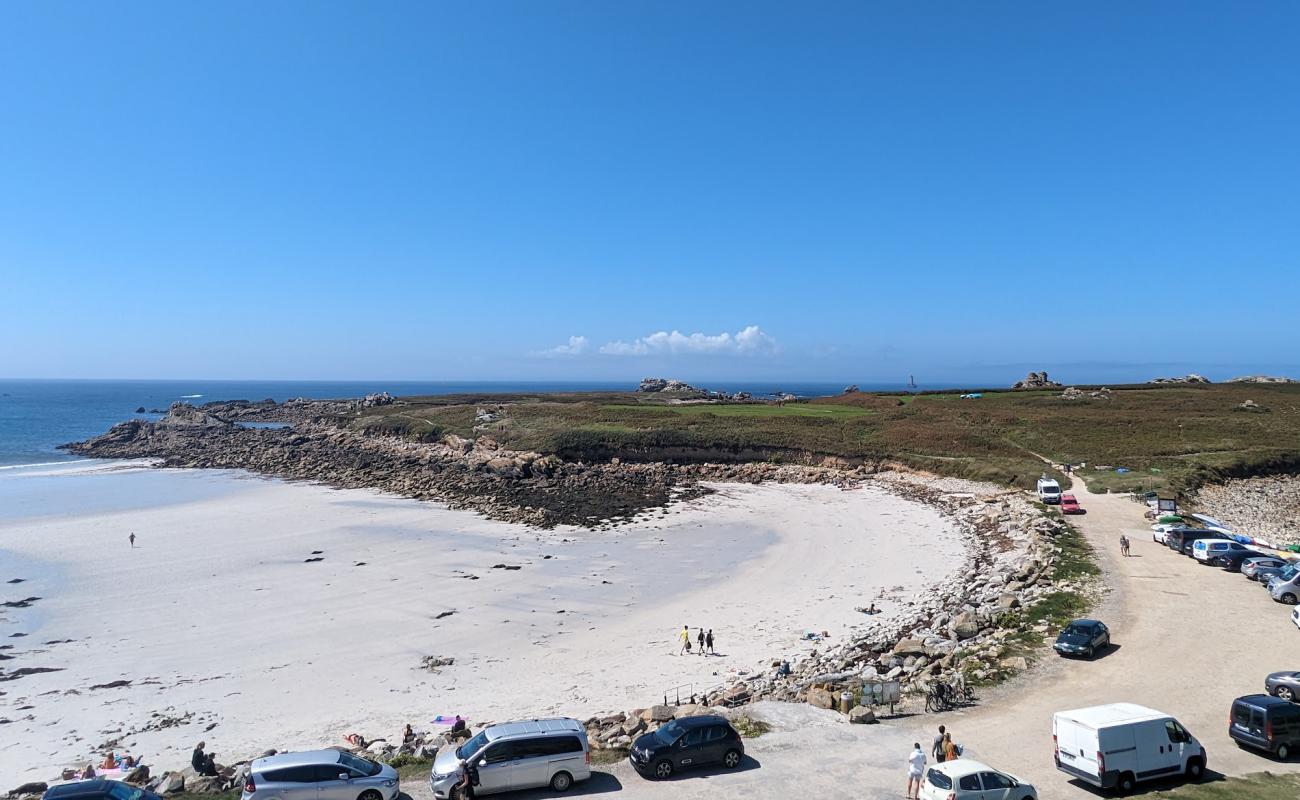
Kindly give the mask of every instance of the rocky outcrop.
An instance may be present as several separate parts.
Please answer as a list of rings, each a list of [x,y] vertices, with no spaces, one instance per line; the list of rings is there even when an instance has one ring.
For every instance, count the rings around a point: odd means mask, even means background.
[[[1015,383],[1012,387],[1013,390],[1056,388],[1061,387],[1061,383],[1050,380],[1046,371],[1036,372],[1031,371],[1027,374],[1026,378]]]
[[[1230,383],[1272,384],[1291,384],[1299,382],[1293,378],[1282,376],[1252,375],[1248,376],[1233,377],[1225,382]]]
[[[154,425],[158,427],[190,427],[213,428],[228,428],[234,426],[232,422],[186,403],[176,402],[171,405],[166,415]]]
[[[702,397],[707,397],[712,393],[707,390],[699,388],[678,380],[652,377],[642,379],[635,392],[642,393],[670,393],[678,395],[688,395]]]
[[[1148,381],[1149,384],[1207,384],[1212,382],[1209,379],[1201,375],[1194,373],[1190,373],[1181,377],[1160,377],[1154,378]]]
[[[1270,411],[1268,407],[1261,405],[1249,398],[1234,406],[1234,410],[1239,411],[1249,412],[1266,413]]]

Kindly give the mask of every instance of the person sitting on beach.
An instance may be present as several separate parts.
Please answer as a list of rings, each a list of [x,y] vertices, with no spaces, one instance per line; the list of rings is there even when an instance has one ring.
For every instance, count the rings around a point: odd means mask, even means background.
[[[192,752],[191,761],[191,766],[197,774],[201,774],[206,761],[204,750],[206,744],[204,741],[200,741]]]
[[[874,615],[880,613],[880,611],[874,604],[873,600],[869,605],[866,613],[869,615]]]
[[[403,744],[413,743],[416,737],[411,725],[409,723],[405,725],[403,733]]]
[[[131,755],[127,755],[123,757],[122,764],[122,769],[127,770],[133,768],[138,765],[136,761]]]
[[[88,763],[81,773],[81,779],[86,780],[92,779],[96,777],[96,772],[93,763]]]
[[[215,777],[219,775],[219,771],[216,764],[214,753],[208,753],[205,760],[203,767],[199,772],[200,775],[206,777]]]
[[[112,770],[117,768],[117,761],[114,753],[110,751],[101,765],[100,768],[106,770]]]
[[[465,731],[467,726],[466,720],[460,715],[456,715],[455,720],[451,727],[451,733],[461,733]]]

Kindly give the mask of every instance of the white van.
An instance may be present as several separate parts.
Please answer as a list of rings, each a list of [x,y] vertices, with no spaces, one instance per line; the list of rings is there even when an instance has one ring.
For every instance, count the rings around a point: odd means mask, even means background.
[[[1053,717],[1053,733],[1056,766],[1060,771],[1100,788],[1116,788],[1122,793],[1131,792],[1137,782],[1181,774],[1198,781],[1204,772],[1208,758],[1204,747],[1170,715],[1131,703],[1116,703],[1055,713]]]
[[[474,788],[475,796],[533,788],[547,787],[556,792],[565,792],[576,782],[587,780],[591,776],[589,744],[583,724],[569,717],[504,723],[490,726],[457,747],[445,747],[438,751],[431,769],[430,786],[435,800],[445,800],[452,796],[452,790],[461,780],[461,763],[467,763],[477,770],[478,781]]]
[[[1208,538],[1206,539],[1198,539],[1193,542],[1192,554],[1195,559],[1203,563],[1209,563],[1219,556],[1225,556],[1241,552],[1258,553],[1254,549],[1233,540]]]
[[[1047,504],[1059,504],[1062,492],[1060,486],[1057,481],[1044,475],[1037,482],[1037,493],[1040,501]]]

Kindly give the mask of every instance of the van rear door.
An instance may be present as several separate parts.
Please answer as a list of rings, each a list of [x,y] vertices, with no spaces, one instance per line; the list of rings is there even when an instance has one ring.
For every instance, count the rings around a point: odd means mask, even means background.
[[[1103,781],[1096,759],[1098,748],[1097,731],[1065,716],[1055,715],[1054,720],[1058,758],[1058,768],[1065,772],[1083,778],[1100,786]]]

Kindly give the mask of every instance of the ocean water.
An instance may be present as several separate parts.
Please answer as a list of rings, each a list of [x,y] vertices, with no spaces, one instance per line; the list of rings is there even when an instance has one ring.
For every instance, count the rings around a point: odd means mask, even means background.
[[[323,399],[356,397],[385,390],[393,395],[431,395],[473,392],[629,391],[635,388],[634,382],[339,382],[203,381],[17,380],[0,380],[0,467],[70,460],[74,457],[57,449],[59,445],[85,439],[107,431],[113,424],[135,417],[157,419],[157,414],[137,413],[136,408],[165,409],[178,399],[196,404],[224,400],[258,400],[270,398],[280,401],[297,397]],[[727,392],[747,391],[759,397],[786,391],[803,397],[839,393],[847,383],[700,382],[696,385]],[[862,389],[899,390],[903,385],[862,385]]]

